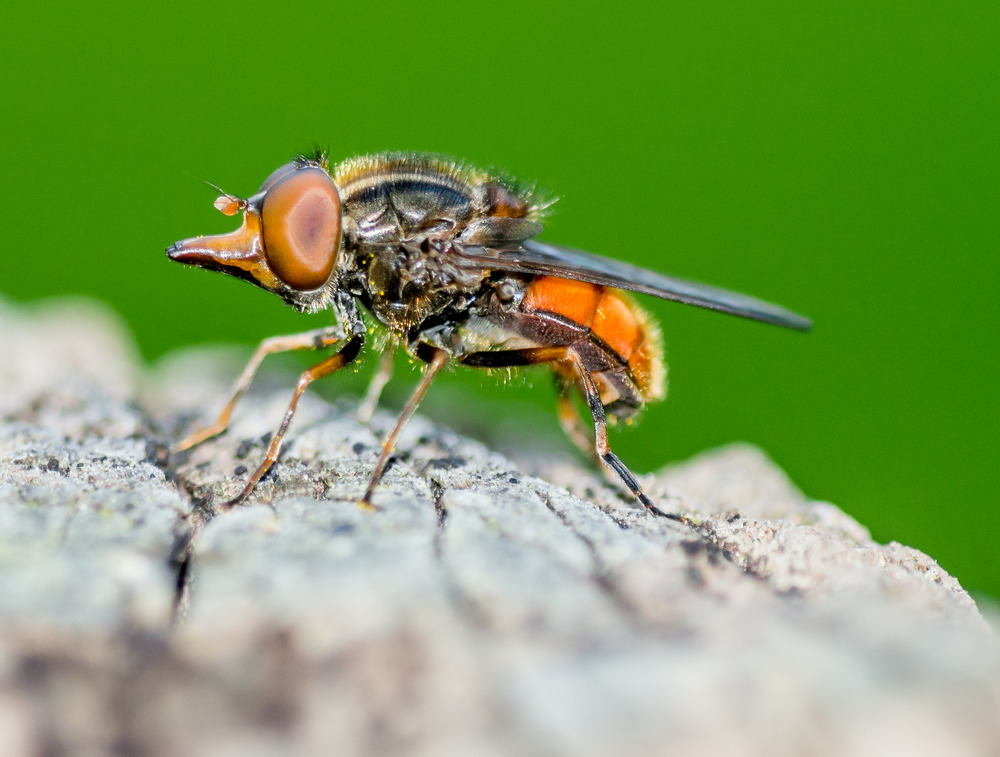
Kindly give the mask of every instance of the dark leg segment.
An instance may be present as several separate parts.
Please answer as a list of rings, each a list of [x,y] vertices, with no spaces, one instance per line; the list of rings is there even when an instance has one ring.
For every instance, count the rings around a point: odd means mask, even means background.
[[[420,381],[401,412],[394,427],[384,441],[382,450],[367,488],[359,504],[364,507],[372,509],[372,497],[375,489],[384,472],[389,459],[399,435],[416,410],[423,398],[431,382],[440,370],[448,361],[449,357],[447,353],[440,349],[432,348],[429,358],[427,367]]]
[[[214,423],[192,434],[172,447],[171,452],[178,452],[189,449],[224,432],[227,428],[236,404],[249,388],[262,361],[267,355],[296,350],[319,349],[331,346],[338,341],[338,329],[334,327],[326,327],[298,334],[268,338],[261,342],[233,388],[230,398]]]
[[[299,399],[309,385],[314,381],[341,369],[355,360],[359,353],[365,338],[359,335],[351,338],[339,352],[305,371],[300,376],[291,400],[281,424],[272,439],[265,458],[251,476],[241,493],[230,502],[226,503],[226,507],[237,505],[244,501],[278,458],[283,438],[295,413]]]
[[[499,351],[487,351],[471,353],[460,359],[461,364],[482,368],[501,368],[520,367],[545,363],[560,362],[569,360],[570,349],[564,345],[556,347],[544,347]]]

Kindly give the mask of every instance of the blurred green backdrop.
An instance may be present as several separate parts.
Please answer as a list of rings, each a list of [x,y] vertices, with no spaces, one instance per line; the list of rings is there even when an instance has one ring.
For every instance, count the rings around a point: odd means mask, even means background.
[[[808,494],[835,502],[870,527],[878,540],[898,540],[928,551],[972,590],[1000,596],[997,502],[998,227],[1000,118],[1000,3],[797,1],[580,4],[383,3],[106,4],[86,10],[75,4],[24,3],[7,9],[0,38],[4,116],[0,125],[4,265],[0,293],[19,301],[81,291],[107,301],[129,322],[147,359],[195,341],[246,343],[315,325],[243,282],[170,264],[162,249],[176,239],[235,226],[211,208],[214,193],[199,177],[249,195],[272,169],[314,143],[328,145],[335,160],[365,151],[419,149],[449,153],[535,180],[562,197],[544,238],[759,295],[810,315],[817,327],[807,336],[647,298],[644,303],[662,320],[671,368],[671,396],[632,431],[614,435],[617,452],[639,472],[731,440],[747,440],[764,447]],[[504,414],[532,402],[550,412],[549,383],[500,389],[476,376],[453,376],[432,391],[428,413],[456,394]]]

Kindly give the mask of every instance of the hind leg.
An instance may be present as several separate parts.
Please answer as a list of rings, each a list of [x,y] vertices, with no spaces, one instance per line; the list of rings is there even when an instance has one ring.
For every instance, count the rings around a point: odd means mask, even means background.
[[[572,382],[563,374],[557,371],[554,374],[557,393],[557,416],[563,431],[574,445],[587,457],[600,462],[593,438],[574,404],[572,393],[574,388]]]
[[[646,496],[634,475],[611,449],[608,441],[606,415],[596,383],[577,352],[569,346],[532,348],[504,351],[490,351],[473,353],[461,359],[464,364],[486,368],[504,368],[549,363],[563,364],[578,375],[594,422],[594,451],[599,460],[612,471],[647,510],[656,515],[687,523],[683,516],[662,511]]]

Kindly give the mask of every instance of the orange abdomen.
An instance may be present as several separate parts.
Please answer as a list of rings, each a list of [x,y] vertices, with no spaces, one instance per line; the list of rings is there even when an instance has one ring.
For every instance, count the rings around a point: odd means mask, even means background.
[[[555,314],[589,330],[590,338],[626,366],[642,396],[643,401],[663,399],[664,391],[664,372],[661,341],[659,331],[652,319],[623,291],[580,281],[540,275],[529,283],[521,307],[525,312],[542,312]]]

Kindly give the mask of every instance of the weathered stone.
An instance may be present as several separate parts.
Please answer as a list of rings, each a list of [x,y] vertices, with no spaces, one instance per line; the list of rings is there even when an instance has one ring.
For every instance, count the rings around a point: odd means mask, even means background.
[[[378,414],[369,428],[354,421],[354,403],[304,399],[280,464],[243,508],[218,512],[214,506],[237,493],[283,411],[293,381],[268,381],[242,401],[229,434],[170,460],[164,446],[216,412],[240,366],[216,351],[176,356],[142,379],[131,350],[107,315],[79,304],[30,311],[0,306],[0,647],[0,755],[57,753],[498,755],[503,754],[980,754],[1000,752],[1000,647],[967,593],[926,555],[898,544],[876,545],[863,527],[830,504],[808,501],[760,451],[741,445],[714,451],[646,478],[647,489],[664,507],[686,513],[694,527],[650,516],[597,474],[531,450],[518,464],[417,417],[400,440],[399,455],[376,494],[377,513],[356,507],[392,417]]]

